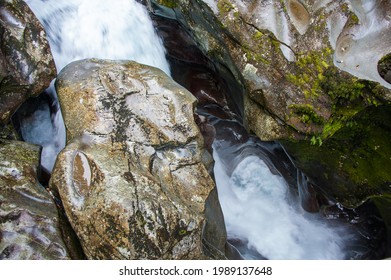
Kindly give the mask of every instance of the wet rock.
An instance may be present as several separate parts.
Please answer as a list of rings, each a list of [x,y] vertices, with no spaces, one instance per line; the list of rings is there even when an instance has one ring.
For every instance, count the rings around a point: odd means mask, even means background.
[[[300,34],[301,35],[303,35],[306,31],[310,23],[310,15],[307,10],[305,6],[299,1],[295,0],[288,0],[288,14],[289,16],[292,21],[292,23]]]
[[[95,259],[193,259],[206,258],[202,251],[202,232],[205,222],[205,202],[214,186],[203,161],[203,140],[193,116],[196,99],[186,90],[174,82],[160,70],[129,61],[108,61],[92,59],[71,63],[59,75],[56,86],[67,130],[67,146],[59,155],[50,182],[51,188],[60,195],[66,212],[88,258]]]
[[[14,112],[23,102],[31,96],[36,96],[49,86],[52,79],[54,79],[56,72],[54,63],[46,37],[46,35],[40,23],[24,1],[18,0],[2,0],[0,3],[0,95],[0,123],[7,123]]]
[[[359,207],[352,209],[346,208],[338,204],[327,206],[322,206],[321,213],[331,221],[337,222],[348,222],[350,227],[345,229],[348,231],[344,234],[355,233],[352,237],[350,244],[346,246],[345,250],[348,252],[347,259],[362,260],[376,260],[386,258],[390,256],[390,231],[389,224],[390,220],[387,208],[389,207],[388,196],[376,196],[362,203]]]
[[[20,140],[20,137],[19,137],[17,132],[13,126],[9,123],[4,125],[0,124],[0,137],[1,139],[16,140]]]
[[[225,31],[217,21],[206,4],[201,1],[179,1],[174,9],[169,9],[156,5],[152,5],[151,10],[153,14],[152,18],[156,23],[156,27],[168,52],[168,58],[173,70],[173,77],[179,84],[184,85],[182,81],[193,83],[194,84],[185,87],[194,94],[195,91],[190,88],[197,89],[197,82],[188,79],[199,74],[201,70],[206,77],[198,77],[199,80],[203,80],[198,88],[206,84],[209,77],[209,83],[213,85],[220,93],[213,98],[220,101],[222,91],[228,96],[223,97],[228,99],[230,109],[235,112],[238,116],[243,117],[243,94],[244,88],[241,82],[242,78],[230,55],[223,38]],[[225,85],[221,84],[222,77],[227,79]],[[219,76],[220,81],[216,82],[216,75]],[[182,52],[175,50],[174,45]],[[233,83],[229,80],[234,79]],[[195,71],[194,75],[191,72]],[[150,1],[153,3],[157,1]]]
[[[390,28],[391,24],[391,3],[387,1],[351,0],[351,8],[354,15],[347,23],[344,27],[336,42],[334,58],[337,67],[357,77],[377,82],[386,88],[391,89],[391,84],[382,78],[378,73],[377,66],[379,61],[390,52],[391,36]]]
[[[378,64],[378,71],[380,75],[386,82],[391,83],[391,54],[388,54],[381,59]]]
[[[0,204],[1,208],[0,213],[0,259],[70,259],[68,251],[62,239],[62,235],[59,226],[60,221],[57,213],[57,209],[50,195],[37,181],[37,170],[39,162],[40,150],[38,146],[16,141],[0,140]]]
[[[391,168],[390,164],[391,152],[389,141],[391,134],[391,110],[389,106],[369,107],[353,118],[351,126],[340,129],[333,137],[320,144],[309,145],[307,141],[292,142],[287,140],[283,142],[286,149],[297,167],[304,172],[312,183],[328,195],[346,207],[352,208],[356,207],[371,196],[391,193]]]
[[[252,1],[251,5],[242,1],[221,0],[207,1],[212,9],[205,8],[200,1],[182,1],[173,9],[177,18],[185,25],[184,20],[205,55],[222,64],[222,57],[227,58],[227,68],[237,77],[232,63],[238,67],[248,92],[244,97],[244,122],[247,128],[263,140],[304,140],[292,150],[297,166],[305,171],[323,191],[347,205],[357,205],[374,193],[388,192],[387,185],[389,178],[384,171],[388,165],[389,152],[383,144],[366,144],[363,152],[362,134],[358,130],[357,126],[375,136],[375,143],[386,143],[389,131],[382,122],[375,130],[368,120],[360,123],[359,118],[372,119],[362,113],[388,116],[388,110],[379,104],[389,104],[391,94],[390,87],[386,82],[389,65],[389,16],[391,10],[388,2],[354,1],[350,2],[318,1]],[[207,117],[211,115],[230,118],[216,102],[198,110],[200,114]],[[314,212],[318,207],[314,193],[305,204]],[[346,149],[351,146],[342,137],[352,140],[359,151]],[[223,27],[221,33],[219,28],[210,13],[214,13]],[[196,7],[203,12],[195,17],[191,12]],[[202,122],[204,134],[210,138],[206,123]],[[380,162],[379,168],[371,168]],[[379,148],[385,152],[379,154]]]
[[[183,86],[193,94],[197,99],[197,109],[209,105],[216,105],[225,111],[231,118],[242,119],[243,115],[243,87],[226,66],[228,59],[226,59],[223,65],[220,61],[213,60],[205,54],[199,46],[195,35],[192,34],[185,22],[181,21],[181,14],[176,15],[179,18],[172,18],[173,15],[160,7],[156,7],[152,16],[153,21],[159,35],[163,38],[163,42],[167,52],[167,57],[172,69],[172,76],[174,80]],[[196,14],[201,11],[195,11]]]
[[[385,246],[383,245],[387,255],[385,256],[389,257],[391,254],[391,218],[390,214],[391,204],[391,195],[377,195],[379,196],[375,196],[371,197],[370,201],[372,201],[378,210],[380,215],[382,218],[385,224],[387,231],[387,243]]]
[[[253,131],[263,140],[289,139],[302,139],[307,135],[322,134],[323,139],[329,137],[325,132],[330,124],[339,119],[348,119],[367,106],[391,100],[391,85],[380,76],[376,68],[379,60],[389,52],[390,28],[389,14],[391,10],[388,1],[373,2],[369,1],[315,1],[311,0],[301,1],[292,0],[280,1],[252,1],[251,4],[233,0],[221,0],[217,1],[205,1],[211,9],[206,8],[200,1],[181,1],[174,9],[179,19],[186,22],[204,53],[216,61],[224,62],[238,80],[242,76],[248,92],[245,108],[245,118],[249,130]],[[192,12],[196,8],[203,13],[194,16]],[[353,109],[348,112],[343,110],[348,105]],[[211,14],[217,16],[218,22]]]

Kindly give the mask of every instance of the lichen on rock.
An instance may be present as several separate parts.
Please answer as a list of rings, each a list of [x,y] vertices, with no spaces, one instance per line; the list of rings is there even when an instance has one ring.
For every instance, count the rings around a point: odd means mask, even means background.
[[[373,71],[372,62],[376,63],[389,52],[383,42],[370,50],[364,44],[372,35],[374,43],[379,38],[388,38],[389,20],[386,15],[389,10],[388,4],[382,3],[372,4],[356,1],[339,1],[287,1],[254,1],[250,4],[242,1],[228,0],[214,1],[218,9],[214,11],[217,20],[213,21],[208,13],[204,12],[204,18],[210,27],[203,30],[209,30],[209,38],[216,36],[211,30],[217,30],[216,26],[222,27],[221,39],[227,48],[234,65],[238,67],[246,86],[249,98],[245,107],[248,129],[257,132],[263,131],[258,136],[265,140],[276,139],[302,139],[309,135],[318,135],[327,136],[322,131],[329,128],[331,123],[343,119],[342,126],[355,114],[346,114],[334,108],[339,99],[329,95],[330,91],[326,84],[334,79],[341,80],[346,79],[346,83],[341,82],[336,88],[346,88],[344,92],[361,97],[362,104],[349,105],[357,112],[369,105],[390,101],[390,91],[378,73]],[[372,65],[366,71],[361,65],[345,64],[361,54],[360,50],[372,52],[366,56],[360,56],[360,59],[377,56],[364,64]],[[310,122],[306,116],[297,115],[297,106],[312,107],[313,115],[322,118],[322,122]],[[190,16],[190,2],[186,7],[181,0],[180,8],[190,28],[196,19]],[[204,52],[217,59],[221,58],[222,48],[217,49],[214,44],[200,44],[209,48]],[[358,89],[361,80],[366,80],[364,90]],[[208,40],[208,32],[204,32],[203,41]],[[348,59],[341,57],[341,49],[344,54]],[[280,133],[274,133],[278,125]],[[270,127],[272,117],[275,125]],[[376,21],[382,24],[370,24]]]
[[[203,140],[193,116],[195,98],[187,91],[158,69],[129,61],[114,61],[90,59],[72,63],[62,70],[57,79],[56,85],[63,112],[67,133],[67,146],[59,155],[50,184],[52,189],[60,195],[67,213],[88,258],[97,259],[194,259],[205,258],[202,249],[202,231],[205,221],[205,202],[215,185],[202,161],[203,150]]]

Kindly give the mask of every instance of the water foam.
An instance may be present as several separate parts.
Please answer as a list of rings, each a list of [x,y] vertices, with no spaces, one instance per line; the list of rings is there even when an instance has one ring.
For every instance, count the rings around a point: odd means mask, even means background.
[[[293,201],[288,191],[288,186],[281,176],[272,173],[263,160],[256,156],[245,157],[237,166],[230,177],[228,176],[216,150],[214,151],[215,167],[214,171],[221,205],[224,215],[229,239],[237,239],[247,242],[248,249],[255,250],[264,257],[270,259],[344,259],[343,241],[339,234],[338,229],[330,227],[315,214],[307,213],[300,208],[298,201]],[[245,257],[252,258],[244,252]]]
[[[170,75],[169,65],[165,57],[165,50],[161,41],[157,35],[147,11],[145,7],[135,1],[127,0],[116,0],[112,1],[100,0],[26,0],[27,3],[44,26],[46,31],[58,71],[71,62],[80,59],[89,58],[134,60],[138,62],[159,68]]]

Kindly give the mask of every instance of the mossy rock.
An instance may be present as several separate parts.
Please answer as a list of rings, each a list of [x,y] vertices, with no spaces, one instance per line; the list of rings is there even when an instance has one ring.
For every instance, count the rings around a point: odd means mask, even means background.
[[[172,8],[176,8],[178,5],[179,4],[178,1],[168,0],[157,0],[156,2],[161,5],[167,7]]]
[[[383,79],[389,83],[391,83],[391,53],[382,58],[378,63],[378,71],[380,75]]]
[[[387,230],[387,243],[388,241],[387,247],[388,255],[390,255],[391,253],[391,195],[389,194],[384,194],[386,195],[375,196],[371,197],[371,199],[374,203],[378,210],[386,226]]]
[[[291,156],[297,167],[307,174],[311,181],[323,190],[325,194],[341,203],[347,207],[356,207],[372,195],[391,194],[391,148],[390,144],[391,130],[391,105],[371,106],[356,115],[351,121],[336,132],[331,138],[327,139],[320,145],[311,145],[310,141],[300,141],[296,142],[284,141],[283,144]]]

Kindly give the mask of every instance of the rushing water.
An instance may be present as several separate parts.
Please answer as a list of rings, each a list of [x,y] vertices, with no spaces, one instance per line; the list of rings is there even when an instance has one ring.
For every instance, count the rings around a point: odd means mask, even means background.
[[[135,1],[123,0],[108,1],[104,0],[25,0],[45,28],[58,72],[69,63],[73,61],[86,58],[117,59],[133,60],[159,68],[169,75],[170,71],[168,63],[165,57],[165,51],[160,38],[156,34],[146,8]],[[30,142],[41,145],[43,149],[41,159],[42,166],[50,172],[54,165],[56,156],[65,145],[65,130],[61,113],[57,105],[57,98],[53,83],[46,91],[49,97],[41,96],[41,100],[31,101],[38,106],[36,111],[30,111],[27,105],[19,111],[20,118],[17,125],[24,140]],[[50,99],[50,102],[43,102]]]
[[[133,0],[44,0],[25,0],[43,25],[48,35],[49,41],[58,71],[72,61],[87,58],[116,59],[123,59],[132,60],[159,68],[169,74],[169,66],[165,58],[165,52],[160,39],[156,34],[146,8],[142,5]]]
[[[346,257],[344,244],[353,237],[349,231],[339,226],[329,224],[317,214],[310,214],[301,208],[298,196],[292,195],[286,182],[263,150],[250,141],[246,142],[247,136],[234,129],[221,123],[215,125],[216,139],[213,145],[214,151],[215,167],[214,171],[221,204],[230,240],[237,240],[242,254],[245,258],[296,259],[341,259]],[[74,60],[92,57],[106,59],[128,59],[158,67],[170,75],[170,68],[165,57],[165,51],[145,8],[135,1],[127,0],[25,0],[43,24],[47,33],[58,71]],[[49,102],[36,101],[37,108],[33,113],[26,109],[19,125],[24,139],[44,146],[42,164],[50,171],[56,155],[64,146],[65,138],[61,115],[56,104],[55,92],[52,86],[48,91]],[[242,150],[249,146],[249,152],[237,154],[238,149],[229,144],[223,137],[238,140]],[[232,134],[224,134],[224,129]]]
[[[347,231],[343,231],[344,235],[340,235],[343,229],[329,226],[318,215],[305,212],[300,206],[298,198],[291,195],[287,184],[281,175],[272,173],[269,167],[261,157],[257,155],[239,156],[239,163],[229,175],[219,156],[224,150],[219,148],[219,140],[214,145],[214,152],[215,166],[214,170],[219,193],[219,198],[224,215],[228,234],[231,239],[237,239],[245,242],[248,250],[244,250],[243,254],[245,258],[251,258],[258,257],[250,252],[254,251],[268,259],[341,259],[345,257],[343,251],[343,236],[347,240]]]

